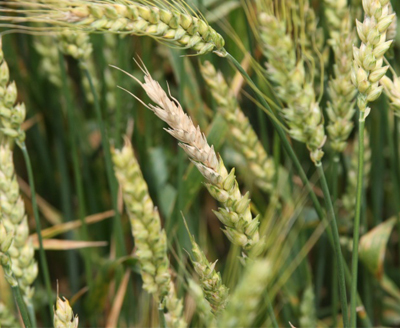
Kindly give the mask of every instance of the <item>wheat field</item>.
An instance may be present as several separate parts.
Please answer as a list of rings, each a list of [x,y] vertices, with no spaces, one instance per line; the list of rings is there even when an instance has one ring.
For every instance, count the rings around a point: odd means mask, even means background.
[[[0,10],[0,327],[52,327],[56,328],[101,327],[155,327],[168,328],[201,327],[400,327],[400,76],[400,33],[396,13],[400,13],[400,2],[396,0],[2,0]]]

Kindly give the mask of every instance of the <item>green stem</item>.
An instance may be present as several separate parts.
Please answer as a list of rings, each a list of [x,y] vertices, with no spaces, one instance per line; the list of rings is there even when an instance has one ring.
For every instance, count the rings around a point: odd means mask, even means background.
[[[332,310],[332,316],[333,320],[332,327],[337,327],[338,306],[338,262],[335,256],[333,263],[333,271],[332,294],[332,302],[331,306]],[[336,152],[333,157],[332,172],[332,201],[334,206],[335,214],[337,216],[337,207],[335,206],[337,198],[338,192],[338,173],[339,163],[340,159],[338,154]]]
[[[352,271],[351,292],[350,315],[350,323],[351,327],[356,327],[356,303],[357,287],[358,265],[358,255],[359,233],[360,226],[361,208],[362,199],[363,181],[364,153],[364,140],[365,118],[365,112],[360,110],[359,117],[359,129],[358,152],[359,150],[358,159],[358,167],[357,184],[356,203],[354,223],[353,241],[352,260]]]
[[[28,300],[26,304],[30,319],[30,321],[33,327],[37,327],[37,323],[36,321],[34,305],[33,306],[32,300]]]
[[[52,291],[47,261],[43,245],[43,240],[41,232],[41,225],[39,217],[38,207],[37,206],[34,179],[31,163],[28,151],[26,147],[25,142],[18,142],[18,145],[22,151],[25,162],[26,165],[31,192],[31,199],[33,211],[39,243],[39,250],[40,262],[43,276],[47,294],[50,317],[51,319],[53,316],[53,309],[52,305],[53,301]]]
[[[18,283],[16,286],[11,286],[12,290],[15,300],[17,304],[23,321],[26,328],[31,327],[33,327],[32,326],[26,306],[23,300],[19,286],[18,287]]]
[[[273,328],[279,328],[279,325],[276,319],[276,318],[272,304],[269,296],[268,292],[265,293],[266,297],[267,307],[270,318],[270,319],[272,322],[272,324]]]
[[[78,134],[75,127],[71,94],[68,86],[68,82],[64,64],[64,59],[62,53],[59,51],[59,62],[62,80],[62,89],[64,93],[64,97],[66,102],[66,109],[68,120],[69,129],[71,129],[70,143],[71,145],[71,151],[73,163],[73,171],[76,190],[78,198],[78,204],[79,218],[82,224],[82,236],[84,240],[89,240],[87,225],[85,220],[86,212],[82,178],[79,163],[77,146],[78,142]],[[88,248],[83,250],[85,267],[86,280],[89,287],[91,286],[92,278],[92,272],[90,254],[90,248]]]
[[[160,328],[166,328],[166,323],[165,318],[164,309],[161,305],[160,303],[158,310],[159,318],[159,324]]]
[[[95,111],[97,122],[99,126],[101,135],[102,146],[104,151],[105,156],[105,161],[107,178],[109,186],[111,193],[112,205],[115,213],[114,228],[116,242],[117,248],[117,253],[118,257],[121,256],[126,255],[126,248],[124,242],[124,238],[122,226],[120,216],[118,209],[117,196],[117,186],[113,171],[112,161],[109,141],[107,135],[103,118],[99,102],[97,93],[95,89],[91,75],[85,65],[82,65],[85,75],[89,82],[91,90],[93,94]]]
[[[331,197],[326,179],[322,165],[322,163],[317,163],[316,167],[321,179],[321,186],[323,193],[331,227],[333,234],[334,250],[337,261],[338,274],[339,284],[339,293],[341,306],[342,310],[343,320],[344,327],[348,327],[347,299],[346,290],[345,277],[342,252],[341,253],[340,238],[335,213]]]
[[[338,273],[337,264],[337,258],[335,257],[333,261],[333,271],[332,292],[332,302],[331,306],[332,312],[332,326],[333,328],[337,327],[338,307],[337,305],[338,301],[338,278],[337,271]]]

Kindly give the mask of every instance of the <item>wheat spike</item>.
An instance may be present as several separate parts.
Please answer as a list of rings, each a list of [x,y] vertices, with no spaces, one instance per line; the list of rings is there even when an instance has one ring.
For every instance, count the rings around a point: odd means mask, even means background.
[[[290,134],[293,138],[306,144],[310,152],[310,156],[313,162],[317,163],[321,161],[323,154],[322,147],[325,143],[326,137],[323,123],[324,119],[322,112],[317,102],[312,77],[315,73],[314,69],[310,73],[306,74],[306,58],[312,59],[309,51],[304,43],[306,39],[302,38],[300,43],[302,43],[304,52],[298,56],[296,52],[296,44],[297,40],[293,40],[291,31],[289,30],[287,20],[282,19],[282,14],[279,10],[279,6],[274,6],[273,0],[257,0],[258,18],[258,26],[263,52],[268,60],[267,67],[268,78],[275,84],[277,94],[280,99],[285,103],[286,107],[280,110],[290,129]],[[315,20],[311,14],[311,20]],[[309,24],[315,25],[315,21]]]
[[[19,325],[14,315],[4,303],[0,302],[0,327],[7,328],[12,328],[19,327]]]
[[[333,50],[335,62],[334,67],[334,72],[329,81],[328,92],[330,98],[327,109],[328,116],[330,120],[327,129],[330,139],[332,148],[337,152],[343,152],[346,147],[348,138],[354,126],[352,119],[355,112],[355,97],[357,92],[351,81],[351,74],[353,45],[356,41],[351,21],[350,13],[347,6],[347,1],[341,0],[325,0],[326,7],[325,11],[325,15],[330,26],[330,36],[329,43]]]
[[[183,311],[182,301],[177,298],[169,269],[170,265],[167,253],[167,239],[165,230],[161,228],[161,222],[158,211],[155,207],[149,194],[147,185],[143,177],[138,163],[134,155],[133,149],[130,142],[126,138],[124,147],[120,150],[112,149],[114,166],[115,173],[121,187],[125,204],[130,220],[132,231],[137,249],[136,254],[139,260],[142,278],[144,283],[143,288],[154,295],[156,299],[167,310],[165,317],[169,327],[187,327],[182,315]]]
[[[6,272],[9,282],[13,285],[18,284],[27,302],[32,298],[33,290],[30,286],[36,278],[38,273],[38,268],[37,263],[34,258],[34,249],[31,241],[29,237],[29,230],[24,203],[19,194],[19,188],[14,170],[12,146],[15,140],[22,141],[25,139],[25,134],[21,128],[21,124],[24,120],[25,116],[25,106],[22,104],[15,105],[17,94],[16,83],[9,83],[9,71],[1,49],[1,38],[0,41],[0,92],[2,96],[0,100],[1,109],[0,118],[0,220],[2,227],[3,244],[2,255],[2,263],[7,266]],[[3,237],[5,231],[8,237]]]
[[[379,82],[386,73],[389,67],[383,65],[383,58],[385,53],[391,46],[393,40],[387,40],[387,30],[395,18],[395,14],[391,12],[391,5],[389,0],[363,0],[363,7],[365,15],[363,23],[357,20],[357,33],[362,42],[360,47],[353,47],[354,62],[351,75],[353,83],[359,91],[357,102],[359,109],[364,114],[364,118],[367,116],[370,110],[368,103],[374,101],[380,97],[383,89]]]
[[[179,144],[184,150],[197,168],[207,181],[206,186],[211,195],[218,201],[225,206],[214,213],[225,226],[224,232],[231,242],[246,249],[251,249],[259,240],[259,234],[258,230],[259,222],[258,217],[253,218],[250,208],[250,203],[249,192],[242,196],[235,175],[234,168],[229,174],[221,158],[216,153],[213,146],[209,145],[205,136],[197,125],[196,127],[189,116],[185,114],[181,106],[177,100],[165,92],[157,81],[153,80],[149,72],[145,68],[141,68],[145,74],[143,83],[134,77],[129,75],[139,83],[156,106],[151,104],[147,105],[143,104],[162,120],[168,124],[170,128],[165,130],[180,142]]]
[[[255,178],[255,182],[262,190],[270,192],[272,190],[273,182],[276,173],[273,161],[268,156],[263,146],[259,140],[248,119],[244,114],[239,105],[235,97],[231,92],[221,72],[217,72],[215,68],[210,62],[207,61],[201,65],[201,72],[218,106],[217,109],[225,119],[229,125],[232,138],[232,142],[245,158],[251,171]]]
[[[230,300],[226,309],[218,323],[220,327],[249,327],[253,326],[254,321],[258,313],[260,300],[261,301],[270,278],[271,265],[266,259],[259,259],[248,264],[244,273],[239,283]]]
[[[224,38],[208,25],[203,17],[193,16],[190,10],[182,6],[172,4],[168,1],[150,1],[146,0],[140,1],[124,1],[120,3],[114,3],[95,0],[91,1],[85,0],[61,0],[56,2],[50,1],[45,9],[41,8],[38,14],[33,14],[28,10],[32,6],[26,6],[26,18],[21,16],[20,21],[27,21],[51,24],[55,29],[78,30],[86,32],[101,32],[151,36],[160,41],[182,49],[194,49],[199,55],[215,51],[221,55],[225,55],[224,44]],[[10,20],[16,21],[15,18],[10,17]],[[21,6],[25,8],[22,1]]]
[[[54,328],[78,328],[78,326],[79,320],[77,315],[74,316],[72,309],[67,299],[63,298],[57,297],[56,305],[54,309],[54,316],[53,320]]]
[[[196,305],[196,309],[199,314],[201,319],[206,327],[216,327],[215,317],[214,316],[211,307],[208,301],[206,300],[205,295],[201,286],[197,284],[194,280],[188,279],[189,292],[194,299]]]
[[[205,299],[209,302],[213,314],[217,315],[221,313],[225,308],[227,301],[229,290],[222,282],[221,276],[219,272],[216,272],[215,268],[217,261],[210,263],[204,253],[196,242],[193,236],[189,232],[192,247],[192,251],[193,257],[190,258],[196,272],[199,278],[201,288],[204,294]]]

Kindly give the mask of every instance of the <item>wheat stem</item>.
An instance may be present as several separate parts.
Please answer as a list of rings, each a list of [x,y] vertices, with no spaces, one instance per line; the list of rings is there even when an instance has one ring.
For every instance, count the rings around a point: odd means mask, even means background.
[[[266,288],[265,292],[265,296],[267,304],[267,308],[269,316],[270,316],[270,320],[272,321],[272,327],[275,328],[279,328],[279,325],[277,321],[273,307],[271,300],[269,296],[268,289]]]
[[[21,316],[23,321],[26,328],[32,327],[28,311],[22,297],[21,291],[18,285],[14,286],[11,286],[12,291],[16,302],[20,311]]]
[[[334,249],[335,255],[337,259],[338,274],[339,282],[339,289],[341,308],[342,308],[343,322],[344,327],[348,327],[347,299],[346,290],[345,277],[342,252],[341,253],[340,237],[337,224],[336,217],[331,197],[323,168],[322,163],[317,163],[316,167],[321,179],[321,185],[324,196],[325,202],[329,217],[329,222],[331,226],[331,230],[333,235]]]
[[[356,209],[354,221],[353,243],[352,260],[352,272],[351,291],[350,314],[350,327],[356,327],[356,304],[357,286],[358,264],[358,255],[359,233],[360,228],[361,206],[362,199],[363,181],[364,153],[364,140],[365,118],[365,112],[360,111],[359,116],[359,129],[358,148],[359,150],[357,182],[356,205]]]
[[[63,298],[57,297],[56,305],[54,309],[53,322],[54,328],[78,328],[78,326],[79,320],[77,315],[74,316],[72,309],[67,299]]]
[[[36,198],[36,193],[33,172],[29,154],[24,141],[16,141],[23,154],[24,159],[28,175],[28,177],[31,193],[31,199],[34,217],[35,218],[36,230],[38,236],[39,244],[39,253],[42,272],[44,279],[47,296],[50,315],[51,316],[53,315],[52,302],[53,297],[47,261],[43,245],[43,240],[41,232],[41,225],[40,220]]]

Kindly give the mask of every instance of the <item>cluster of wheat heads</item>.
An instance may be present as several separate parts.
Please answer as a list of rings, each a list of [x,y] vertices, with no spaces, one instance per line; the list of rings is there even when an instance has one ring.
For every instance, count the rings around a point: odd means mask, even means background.
[[[386,0],[250,0],[246,1],[122,0],[11,0],[0,3],[0,26],[6,45],[0,55],[0,326],[47,326],[76,328],[80,326],[241,327],[316,327],[397,326],[400,322],[398,271],[400,255],[400,148],[400,80],[397,76],[396,13],[400,4]],[[55,294],[52,287],[57,280],[70,301]],[[10,80],[9,62],[20,89]],[[65,256],[53,256],[62,249]]]

